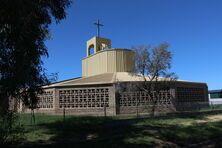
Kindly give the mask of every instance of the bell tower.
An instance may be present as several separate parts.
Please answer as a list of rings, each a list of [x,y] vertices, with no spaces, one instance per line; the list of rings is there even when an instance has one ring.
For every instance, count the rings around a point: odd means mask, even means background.
[[[111,47],[111,40],[109,39],[104,38],[100,37],[100,27],[103,27],[104,25],[100,23],[100,20],[97,20],[97,22],[93,24],[96,25],[97,29],[97,36],[94,37],[87,41],[87,50],[86,48],[87,57],[98,52],[106,49],[110,49]]]
[[[86,51],[87,53],[87,57],[98,52],[106,49],[110,49],[111,47],[111,40],[109,39],[99,37],[95,36],[97,37],[94,37],[87,41],[87,51]]]
[[[95,36],[87,41],[86,50],[87,57],[86,55],[86,57],[82,59],[82,77],[87,77],[108,73],[125,72],[129,72],[133,70],[134,64],[134,53],[132,50],[126,49],[117,48],[113,49],[111,47],[111,40],[106,38],[100,37],[100,27],[105,26],[99,22],[99,20],[95,23],[94,23],[97,27],[97,36]]]

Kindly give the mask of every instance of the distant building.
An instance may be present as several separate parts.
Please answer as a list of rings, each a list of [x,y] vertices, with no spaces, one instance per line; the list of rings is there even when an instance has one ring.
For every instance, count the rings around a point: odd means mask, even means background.
[[[222,89],[218,89],[220,90],[213,90],[209,91],[209,101],[210,105],[217,105],[222,104]]]
[[[132,83],[136,82],[137,83],[145,80],[140,76],[133,76],[129,73],[132,71],[134,64],[134,51],[129,49],[111,48],[111,40],[99,37],[94,37],[88,41],[87,40],[86,57],[82,59],[82,77],[67,80],[51,84],[52,85],[43,86],[44,92],[43,94],[39,95],[39,100],[37,112],[41,112],[59,114],[65,112],[69,114],[84,115],[107,115],[111,116],[121,114],[149,112],[151,110],[152,100],[146,92],[142,91],[123,92],[119,93],[118,90],[118,85],[121,84]],[[167,87],[161,92],[161,99],[158,101],[157,110],[166,112],[195,109],[209,105],[208,98],[208,86],[204,83],[191,82],[178,80],[174,84]],[[19,110],[25,112],[29,111],[21,102]]]

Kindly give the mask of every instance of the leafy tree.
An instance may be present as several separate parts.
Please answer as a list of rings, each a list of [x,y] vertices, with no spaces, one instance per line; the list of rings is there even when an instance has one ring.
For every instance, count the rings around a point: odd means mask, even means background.
[[[36,92],[40,92],[41,90],[40,86],[49,82],[48,78],[42,66],[43,63],[41,59],[44,56],[48,56],[47,48],[45,45],[45,40],[50,38],[50,33],[49,26],[54,19],[58,23],[66,17],[66,8],[71,5],[71,0],[0,0],[0,69],[0,117],[2,117],[9,112],[9,98],[15,98],[20,99],[27,105],[31,105],[32,108],[37,101]]]

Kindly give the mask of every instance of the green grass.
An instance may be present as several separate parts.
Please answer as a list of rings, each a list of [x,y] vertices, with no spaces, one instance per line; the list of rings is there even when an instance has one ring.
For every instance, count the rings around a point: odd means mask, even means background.
[[[222,109],[222,105],[220,104],[216,105],[210,105],[210,109],[212,109],[217,110],[215,109],[221,110]]]
[[[219,139],[222,137],[222,120],[211,120],[207,118],[215,115],[222,116],[222,114],[214,113],[208,113],[202,114],[170,115],[162,117],[136,119],[128,116],[120,117],[112,117],[105,119],[102,117],[89,117],[67,116],[65,122],[63,122],[63,116],[53,115],[36,114],[36,124],[31,126],[30,114],[20,114],[20,122],[24,129],[24,140],[15,146],[37,147],[42,146],[61,146],[63,147],[67,146],[86,147],[107,147],[105,148],[114,147],[143,147],[154,146],[158,147],[167,146],[171,147],[196,146],[200,147],[204,145],[212,145],[216,146],[221,144]]]
[[[201,111],[207,111],[218,110],[222,110],[222,105],[220,104],[216,104],[218,105],[208,105],[210,106],[206,108],[202,108]]]

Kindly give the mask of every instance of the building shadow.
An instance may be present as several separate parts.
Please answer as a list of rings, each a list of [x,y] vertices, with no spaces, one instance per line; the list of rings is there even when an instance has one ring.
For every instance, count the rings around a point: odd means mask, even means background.
[[[33,142],[23,141],[22,144],[18,145],[20,147],[74,147],[81,148],[79,147],[102,148],[121,148],[125,147],[129,148],[162,147],[162,146],[171,147],[199,147],[203,145],[214,143],[214,147],[221,144],[220,140],[217,139],[222,137],[222,121],[215,122],[211,123],[194,124],[187,126],[180,125],[176,124],[166,124],[165,120],[169,121],[175,119],[175,118],[179,120],[184,119],[197,119],[202,120],[205,118],[204,115],[196,114],[187,115],[181,114],[182,115],[171,115],[156,117],[145,117],[129,119],[120,119],[113,117],[108,118],[100,117],[79,117],[71,116],[67,117],[65,121],[59,121],[51,123],[43,123],[36,125],[36,128],[42,128],[47,129],[45,134],[54,135],[47,140],[43,141],[42,140]]]

